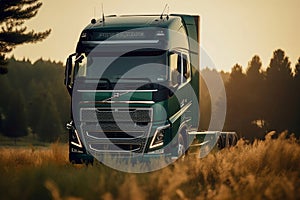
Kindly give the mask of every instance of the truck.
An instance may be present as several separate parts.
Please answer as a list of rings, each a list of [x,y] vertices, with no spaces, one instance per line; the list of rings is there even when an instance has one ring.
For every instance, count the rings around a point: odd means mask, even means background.
[[[176,14],[163,14],[159,15],[116,15],[104,16],[97,20],[93,19],[89,25],[82,31],[75,52],[67,58],[64,83],[71,97],[72,102],[71,109],[71,120],[67,125],[69,132],[69,160],[73,163],[92,163],[95,157],[102,162],[106,155],[117,157],[153,157],[162,155],[173,158],[178,158],[185,155],[191,144],[195,146],[202,146],[210,142],[204,137],[211,136],[221,148],[235,144],[237,139],[236,133],[232,132],[210,131],[199,131],[199,104],[200,50],[199,46],[200,40],[200,16],[196,15]]]

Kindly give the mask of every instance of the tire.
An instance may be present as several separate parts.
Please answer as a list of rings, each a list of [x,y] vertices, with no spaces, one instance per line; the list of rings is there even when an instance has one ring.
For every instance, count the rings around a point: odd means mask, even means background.
[[[217,143],[217,145],[219,149],[220,150],[226,147],[228,147],[228,148],[236,145],[237,143],[237,135],[233,134],[223,134],[219,136]]]
[[[236,134],[233,134],[229,136],[229,146],[232,147],[236,145],[237,143],[237,141],[238,139]]]
[[[218,149],[220,150],[224,148],[225,148],[225,141],[223,137],[221,136],[223,135],[220,135],[217,142]]]

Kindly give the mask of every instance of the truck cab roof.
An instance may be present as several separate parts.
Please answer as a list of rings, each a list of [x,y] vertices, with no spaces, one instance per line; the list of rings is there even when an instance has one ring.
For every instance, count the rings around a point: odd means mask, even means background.
[[[103,30],[118,28],[122,27],[123,28],[133,28],[152,27],[156,27],[169,28],[174,24],[181,24],[181,18],[177,16],[165,16],[165,15],[161,17],[161,15],[119,15],[121,16],[113,15],[112,15],[104,17],[104,22],[102,18],[97,20],[96,19],[96,23],[91,23],[84,29],[87,30],[98,30],[105,29]]]

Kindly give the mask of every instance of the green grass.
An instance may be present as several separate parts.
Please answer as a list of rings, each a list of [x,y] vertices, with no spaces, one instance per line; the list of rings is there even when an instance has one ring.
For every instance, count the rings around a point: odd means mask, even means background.
[[[198,159],[190,155],[187,159],[175,163],[159,171],[142,174],[132,174],[117,171],[98,163],[93,166],[73,165],[69,164],[67,158],[67,146],[57,143],[51,144],[49,148],[23,147],[25,148],[0,148],[0,199],[103,199],[107,200],[114,199],[171,199],[260,199],[300,199],[300,145],[294,137],[286,138],[286,134],[282,134],[276,139],[272,139],[269,134],[264,141],[256,141],[252,144],[248,144],[241,139],[236,147],[209,154],[206,158]]]

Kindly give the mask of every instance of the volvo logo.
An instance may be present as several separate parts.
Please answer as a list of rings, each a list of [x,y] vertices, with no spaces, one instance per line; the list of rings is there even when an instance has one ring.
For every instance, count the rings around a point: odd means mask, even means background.
[[[112,92],[112,97],[115,98],[116,98],[120,97],[120,93],[118,92],[114,92],[113,94]]]

